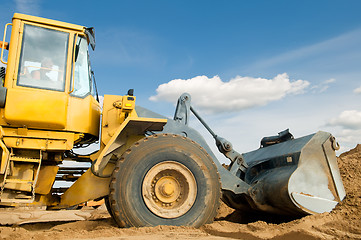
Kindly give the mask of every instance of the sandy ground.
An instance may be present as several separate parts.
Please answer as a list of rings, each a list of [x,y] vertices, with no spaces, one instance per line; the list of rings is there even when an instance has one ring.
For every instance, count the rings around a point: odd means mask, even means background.
[[[200,228],[164,226],[122,229],[117,227],[108,214],[104,206],[94,210],[92,208],[86,207],[81,210],[61,211],[43,215],[44,211],[32,212],[22,211],[25,223],[29,216],[46,221],[42,223],[37,223],[6,226],[0,227],[0,239],[50,239],[54,240],[77,239],[102,239],[106,240],[121,239],[145,239],[149,240],[162,239],[228,239],[232,238],[248,240],[269,239],[276,240],[291,239],[295,240],[302,239],[361,239],[361,193],[360,189],[361,183],[361,144],[354,149],[341,155],[339,159],[339,167],[347,195],[343,202],[330,213],[310,216],[294,220],[277,218],[273,216],[249,214],[236,212],[222,204],[219,214],[215,222],[204,226]],[[12,213],[8,211],[0,211],[0,219],[11,219]],[[62,220],[54,222],[45,222],[53,218]],[[73,221],[64,221],[71,218]]]

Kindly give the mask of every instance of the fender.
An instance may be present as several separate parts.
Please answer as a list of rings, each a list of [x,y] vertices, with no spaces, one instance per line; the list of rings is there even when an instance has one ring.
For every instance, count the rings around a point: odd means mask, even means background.
[[[135,142],[144,137],[144,132],[149,131],[162,131],[164,126],[167,122],[167,119],[149,118],[132,117],[128,117],[118,128],[107,144],[100,152],[99,156],[92,164],[91,171],[92,169],[93,174],[99,177],[109,177],[107,176],[103,176],[102,172],[110,160],[112,156],[117,156],[115,157],[120,158],[121,154]]]

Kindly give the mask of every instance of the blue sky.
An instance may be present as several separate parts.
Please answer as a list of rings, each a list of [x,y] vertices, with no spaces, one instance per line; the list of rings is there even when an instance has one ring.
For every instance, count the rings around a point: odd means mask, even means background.
[[[1,25],[11,21],[14,11],[94,27],[96,32],[97,46],[91,56],[100,94],[125,94],[129,88],[134,88],[138,104],[167,116],[173,116],[174,102],[182,91],[191,92],[193,99],[193,104],[217,133],[230,140],[240,153],[257,148],[262,137],[275,134],[287,128],[297,137],[321,130],[328,131],[335,135],[342,147],[341,152],[361,142],[361,1],[324,1],[283,1],[279,0],[249,1],[187,1],[105,1],[101,2],[81,1],[51,1],[29,0],[1,1],[2,11],[0,18]],[[198,128],[199,124],[194,120],[190,123]]]

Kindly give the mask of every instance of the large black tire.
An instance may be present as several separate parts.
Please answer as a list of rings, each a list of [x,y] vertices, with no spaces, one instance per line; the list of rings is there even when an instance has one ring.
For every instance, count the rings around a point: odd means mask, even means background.
[[[211,158],[203,148],[192,140],[178,135],[164,134],[160,135],[154,135],[141,139],[128,149],[118,161],[112,176],[109,199],[113,217],[120,227],[133,227],[167,225],[173,225],[177,226],[184,225],[196,227],[212,222],[217,213],[219,207],[221,190],[217,169]]]
[[[108,212],[112,218],[113,219],[115,219],[113,211],[111,207],[109,196],[105,196],[107,197],[104,197],[105,206],[106,206]]]

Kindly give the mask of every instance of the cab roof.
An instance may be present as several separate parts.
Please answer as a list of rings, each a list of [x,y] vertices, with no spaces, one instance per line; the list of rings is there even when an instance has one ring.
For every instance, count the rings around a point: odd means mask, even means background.
[[[84,26],[77,25],[59,21],[55,20],[48,19],[40,17],[33,16],[24,14],[16,13],[14,13],[13,20],[15,19],[24,20],[30,22],[43,24],[51,26],[54,26],[62,28],[70,29],[72,30],[84,32],[85,28]]]

